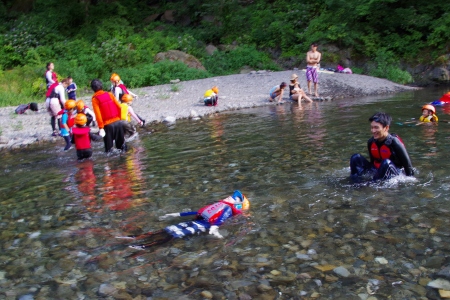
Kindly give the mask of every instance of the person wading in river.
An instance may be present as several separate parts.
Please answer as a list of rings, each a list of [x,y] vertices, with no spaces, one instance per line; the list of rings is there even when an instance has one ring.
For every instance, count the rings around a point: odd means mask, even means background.
[[[371,124],[371,131],[373,136],[368,140],[367,145],[370,158],[370,162],[360,154],[353,154],[350,160],[351,177],[354,182],[359,182],[362,175],[369,174],[373,175],[372,180],[386,180],[398,175],[403,171],[406,176],[414,176],[414,170],[410,159],[402,140],[395,134],[390,134],[389,130],[392,119],[387,113],[378,112],[368,119]]]

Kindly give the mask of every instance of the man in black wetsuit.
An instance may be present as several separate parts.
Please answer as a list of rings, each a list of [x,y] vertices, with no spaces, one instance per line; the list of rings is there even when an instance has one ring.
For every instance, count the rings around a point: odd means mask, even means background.
[[[409,156],[403,143],[397,135],[389,133],[389,129],[392,119],[388,114],[379,112],[368,119],[371,124],[371,132],[373,137],[369,139],[367,144],[370,158],[370,162],[360,154],[353,154],[350,160],[351,178],[355,181],[360,181],[360,177],[366,174],[373,174],[373,180],[382,180],[389,179],[400,174],[403,168],[405,175],[410,176],[414,176],[414,171]]]

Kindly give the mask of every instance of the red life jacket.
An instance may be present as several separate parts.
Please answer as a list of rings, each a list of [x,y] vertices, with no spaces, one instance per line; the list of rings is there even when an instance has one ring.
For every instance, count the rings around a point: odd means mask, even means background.
[[[123,92],[119,94],[119,99],[116,100],[122,100],[123,95],[125,94],[129,94],[129,92],[126,87],[125,85],[121,84],[117,85],[119,86],[114,87],[114,90],[113,91],[115,95],[115,90],[116,88],[120,88],[122,91]]]
[[[67,111],[63,109],[59,111],[56,117],[58,120],[60,127],[62,127],[62,122],[61,124],[62,119],[62,115],[65,113],[67,113]],[[68,124],[69,129],[73,127],[75,124],[75,118],[68,115],[67,126]]]
[[[370,147],[370,151],[371,155],[374,159],[374,165],[377,169],[380,167],[382,160],[386,159],[390,159],[392,152],[389,146],[388,146],[384,144],[380,147],[376,144],[375,140],[373,140]],[[403,144],[403,142],[399,136],[395,134],[392,134],[392,136],[398,138],[401,143]]]
[[[125,85],[121,84],[119,84],[118,87],[120,87],[122,90],[124,95],[125,94],[129,94],[129,93]]]
[[[95,97],[99,100],[99,107],[103,121],[104,123],[109,120],[115,118],[119,118],[120,120],[120,110],[116,105],[112,99],[113,94],[106,92],[102,94]]]
[[[52,84],[48,89],[46,93],[46,98],[50,98],[52,95],[54,91],[54,90],[59,83],[57,82],[56,82]]]
[[[82,150],[91,148],[90,137],[89,135],[90,129],[89,127],[73,127],[72,129],[72,133],[74,136],[75,145],[77,150]]]
[[[58,75],[54,72],[52,72],[52,79],[54,83],[58,83],[57,76]],[[44,74],[44,78],[46,79],[46,84],[48,85],[49,82],[47,78],[47,72],[48,72],[47,70]]]

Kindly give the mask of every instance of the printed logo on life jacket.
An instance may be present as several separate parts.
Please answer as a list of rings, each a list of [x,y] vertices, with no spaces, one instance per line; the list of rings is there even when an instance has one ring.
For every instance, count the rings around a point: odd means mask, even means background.
[[[202,217],[208,220],[214,216],[216,214],[221,211],[225,208],[226,204],[221,202],[217,202],[209,206],[201,213]]]

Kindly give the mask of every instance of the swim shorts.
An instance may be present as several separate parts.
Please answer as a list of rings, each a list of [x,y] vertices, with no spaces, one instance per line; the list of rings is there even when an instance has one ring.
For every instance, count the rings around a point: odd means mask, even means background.
[[[313,81],[314,83],[318,83],[318,72],[316,67],[310,67],[308,66],[306,70],[306,77],[307,81]]]

